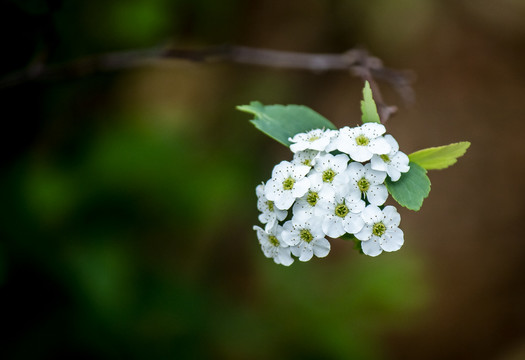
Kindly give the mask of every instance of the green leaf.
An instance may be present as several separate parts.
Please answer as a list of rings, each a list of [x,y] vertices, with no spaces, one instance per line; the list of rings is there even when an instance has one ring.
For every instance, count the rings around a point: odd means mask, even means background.
[[[410,170],[406,173],[404,173],[398,181],[394,182],[387,178],[386,181],[386,185],[389,192],[396,201],[401,205],[411,210],[418,211],[421,207],[424,199],[429,195],[430,189],[430,180],[426,174],[426,170],[417,164],[410,161]]]
[[[367,80],[363,89],[363,100],[361,101],[362,121],[363,123],[372,122],[380,123],[380,118],[378,114],[377,109],[372,93],[370,85]]]
[[[416,163],[427,170],[442,169],[446,168],[457,162],[457,158],[463,156],[470,145],[470,142],[466,141],[448,145],[423,149],[415,152],[409,155],[410,161]]]
[[[248,105],[237,106],[238,110],[254,114],[256,118],[250,121],[261,131],[286,146],[290,145],[288,138],[294,136],[299,133],[306,132],[315,129],[331,129],[335,130],[336,128],[331,122],[313,110],[305,106],[299,105],[264,105],[257,101],[253,101]]]

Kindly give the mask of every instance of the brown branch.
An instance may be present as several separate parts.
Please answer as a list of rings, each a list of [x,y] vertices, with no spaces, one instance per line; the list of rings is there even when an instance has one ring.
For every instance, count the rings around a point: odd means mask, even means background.
[[[381,79],[392,85],[406,103],[411,103],[413,99],[413,92],[410,84],[414,78],[409,73],[383,67],[382,63],[378,58],[371,56],[363,49],[353,49],[341,54],[318,54],[289,52],[228,45],[200,49],[154,48],[104,54],[91,56],[61,64],[52,64],[48,65],[40,63],[34,64],[22,70],[9,74],[0,80],[0,89],[19,85],[27,82],[66,79],[90,75],[94,73],[119,70],[140,66],[161,59],[177,59],[198,62],[209,62],[226,61],[236,63],[288,69],[299,69],[320,73],[330,71],[347,71],[365,81],[369,81],[381,120],[384,124],[397,110],[396,106],[385,105],[375,79]]]

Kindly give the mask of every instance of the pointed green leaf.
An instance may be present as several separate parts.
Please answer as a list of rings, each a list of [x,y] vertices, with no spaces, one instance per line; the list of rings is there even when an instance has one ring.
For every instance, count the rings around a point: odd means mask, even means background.
[[[394,182],[387,178],[386,185],[389,192],[396,201],[401,205],[411,210],[418,211],[421,207],[424,199],[429,195],[430,189],[430,180],[426,174],[426,170],[417,164],[410,161],[410,170],[406,173],[404,173],[398,181]]]
[[[315,129],[331,129],[335,130],[337,128],[331,122],[313,110],[305,106],[299,105],[264,105],[259,102],[255,101],[247,105],[237,106],[238,110],[254,114],[256,118],[250,121],[261,131],[286,146],[290,145],[288,138],[292,137],[299,133],[306,132]]]
[[[367,80],[363,89],[363,100],[361,101],[362,121],[363,123],[372,122],[380,123],[380,118],[378,114],[377,109],[372,93],[370,85]]]
[[[410,161],[416,163],[427,170],[442,169],[446,168],[456,163],[458,158],[465,154],[470,145],[470,142],[466,141],[448,145],[423,149],[415,152],[409,155]]]

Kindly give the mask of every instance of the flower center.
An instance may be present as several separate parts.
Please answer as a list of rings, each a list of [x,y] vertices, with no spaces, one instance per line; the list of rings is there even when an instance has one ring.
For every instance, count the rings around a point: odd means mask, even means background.
[[[324,182],[326,182],[331,183],[333,180],[336,174],[332,169],[328,169],[323,172],[323,176],[322,177]]]
[[[338,217],[344,218],[349,212],[349,211],[348,207],[344,204],[340,204],[336,206],[335,211],[335,215],[340,216]]]
[[[373,226],[372,233],[377,236],[382,236],[386,231],[386,226],[381,222],[377,223],[376,222]]]
[[[361,192],[365,192],[369,189],[370,185],[369,181],[365,178],[363,176],[357,183],[358,186],[361,191]]]
[[[268,240],[273,246],[278,247],[280,244],[279,240],[274,236],[272,235],[271,234],[268,238]]]
[[[369,144],[369,139],[365,136],[361,134],[357,137],[355,139],[357,145],[360,146],[365,146]]]
[[[320,139],[320,137],[316,135],[311,135],[313,136],[309,137],[308,141],[311,142],[313,142],[319,139]]]
[[[285,190],[290,190],[292,189],[295,182],[296,181],[292,178],[290,177],[288,178],[282,182],[283,188]]]
[[[389,163],[390,163],[391,160],[390,159],[388,155],[384,154],[385,155],[380,155],[380,157],[384,162]]]
[[[313,239],[314,238],[310,231],[306,229],[304,229],[300,231],[300,236],[301,240],[306,241],[304,242],[310,243]]]
[[[305,159],[302,163],[307,166],[311,166],[311,160],[309,159]]]
[[[307,196],[306,200],[311,206],[315,206],[319,198],[319,197],[318,193],[310,191]]]
[[[266,203],[270,212],[273,212],[274,210],[274,202],[272,201],[267,201]]]

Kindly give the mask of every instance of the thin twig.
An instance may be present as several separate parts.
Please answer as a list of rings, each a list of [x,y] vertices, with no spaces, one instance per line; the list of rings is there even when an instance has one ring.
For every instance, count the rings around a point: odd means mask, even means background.
[[[195,62],[211,62],[226,61],[236,63],[288,69],[299,69],[320,73],[330,71],[347,71],[365,81],[369,81],[377,105],[381,120],[384,124],[397,110],[396,106],[385,105],[375,79],[381,79],[392,85],[406,103],[411,103],[413,99],[413,92],[411,86],[412,76],[407,72],[395,70],[383,67],[382,63],[378,58],[371,56],[363,49],[353,49],[341,54],[320,54],[289,52],[238,46],[231,46],[225,45],[200,49],[156,48],[144,49],[95,55],[60,64],[48,64],[38,63],[10,74],[0,79],[0,89],[15,86],[29,82],[67,79],[90,75],[94,73],[120,70],[139,66],[161,59],[177,59]]]

